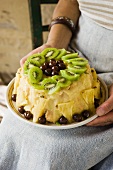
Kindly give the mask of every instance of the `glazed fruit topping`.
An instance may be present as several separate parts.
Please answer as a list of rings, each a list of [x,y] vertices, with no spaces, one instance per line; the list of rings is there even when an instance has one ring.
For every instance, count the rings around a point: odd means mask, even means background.
[[[100,99],[96,99],[95,97],[94,102],[95,107],[96,109],[99,105]]]
[[[74,113],[73,118],[75,122],[80,122],[90,117],[91,114],[89,110],[84,110],[81,114],[77,113],[79,114],[75,114]]]
[[[66,66],[62,60],[56,61],[55,59],[51,59],[49,62],[45,62],[41,67],[40,65],[40,69],[44,72],[42,73],[45,74],[47,76],[51,76],[58,75],[60,70],[62,70],[66,68]]]
[[[48,62],[44,63],[41,67],[40,65],[40,69],[44,72],[49,66]]]
[[[12,94],[11,98],[15,103],[16,101],[16,99],[17,95],[16,94]]]
[[[81,113],[78,113],[77,115],[77,113],[73,115],[73,120],[76,122],[80,122],[90,117],[91,115],[90,111],[89,110],[85,110]],[[20,106],[18,109],[18,110],[25,118],[29,120],[33,118],[33,114],[29,111],[26,111],[24,108],[24,106]],[[63,116],[62,115],[56,123],[63,125],[64,124],[68,124],[68,122],[67,118],[66,118]],[[42,116],[38,118],[38,123],[42,124],[46,124],[46,119],[45,114],[43,115]]]
[[[51,76],[52,72],[52,69],[48,68],[46,70],[45,69],[43,73],[47,76]]]
[[[87,119],[89,116],[90,118],[90,111],[86,110],[85,110],[81,113],[84,119]]]
[[[25,111],[24,113],[24,117],[29,120],[29,119],[33,118],[33,116],[31,112],[29,111]]]
[[[24,106],[20,106],[18,109],[18,110],[25,118],[29,120],[33,118],[33,114],[29,111],[26,111],[24,108]]]
[[[56,60],[52,59],[49,61],[49,66],[50,68],[54,66],[56,66],[57,63]]]
[[[18,111],[22,114],[26,113],[25,112],[24,106],[20,106],[18,109]]]
[[[63,116],[62,115],[58,121],[60,124],[67,124],[68,122],[68,120]]]
[[[49,78],[53,78],[55,76],[60,76],[62,80],[63,77],[64,79],[64,81],[62,83],[58,81],[54,80],[56,81],[54,90],[52,90],[48,89],[48,93],[51,94],[56,92],[62,88],[64,88],[70,85],[73,81],[77,81],[80,77],[87,69],[87,65],[88,61],[86,59],[82,58],[79,57],[78,53],[72,53],[68,52],[64,49],[49,48],[45,48],[40,54],[34,54],[27,59],[24,65],[24,74],[28,75],[28,78],[31,85],[36,89],[41,90],[45,90],[47,91],[44,86],[45,86],[43,82],[45,78],[47,78],[50,80]],[[47,85],[47,80],[46,83]]]
[[[38,118],[38,122],[41,124],[46,124],[46,119],[44,114],[43,116],[42,116]]]
[[[79,122],[83,121],[83,116],[80,114],[75,114],[74,113],[73,118],[75,122]]]

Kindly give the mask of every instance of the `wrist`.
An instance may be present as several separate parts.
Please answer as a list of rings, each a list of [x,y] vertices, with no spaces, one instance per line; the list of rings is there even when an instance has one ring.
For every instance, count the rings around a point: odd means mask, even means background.
[[[69,18],[65,16],[59,16],[53,19],[52,20],[49,26],[49,31],[53,25],[58,24],[62,24],[66,26],[72,33],[74,36],[76,27],[75,25],[73,21],[74,20],[72,20]]]
[[[48,39],[46,44],[48,44],[53,47],[61,49],[62,48],[68,49],[67,48],[72,36],[72,32],[64,25],[58,24],[54,24],[56,25],[53,25],[49,34]]]

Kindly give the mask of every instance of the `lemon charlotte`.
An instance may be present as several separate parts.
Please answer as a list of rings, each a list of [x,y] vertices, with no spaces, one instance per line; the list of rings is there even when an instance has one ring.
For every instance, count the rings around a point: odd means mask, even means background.
[[[14,89],[12,97],[12,100],[16,102],[16,106],[18,110],[26,119],[30,119],[36,123],[46,124],[51,123],[66,124],[74,122],[78,122],[82,121],[95,114],[95,108],[101,104],[101,98],[100,81],[98,80],[96,72],[94,68],[90,68],[90,66],[87,60],[79,56],[78,53],[71,53],[66,51],[65,49],[48,48],[41,52],[42,53],[35,54],[29,57],[26,61],[23,68],[19,68],[17,72],[14,85]]]

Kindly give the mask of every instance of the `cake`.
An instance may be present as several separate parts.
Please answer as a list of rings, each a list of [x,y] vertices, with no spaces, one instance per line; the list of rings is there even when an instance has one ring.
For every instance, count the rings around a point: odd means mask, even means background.
[[[100,81],[97,76],[95,69],[90,67],[89,62],[85,59],[80,57],[78,53],[73,53],[69,52],[64,49],[46,48],[40,53],[34,54],[27,59],[23,67],[19,68],[16,74],[14,84],[14,88],[12,96],[12,99],[15,103],[19,113],[25,118],[35,123],[48,124],[69,124],[75,122],[79,122],[84,120],[95,114],[96,109],[103,101],[102,96],[101,85]]]

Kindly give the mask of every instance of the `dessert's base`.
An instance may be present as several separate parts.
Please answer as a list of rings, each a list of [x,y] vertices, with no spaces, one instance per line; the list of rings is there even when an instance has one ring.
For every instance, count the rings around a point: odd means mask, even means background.
[[[67,119],[66,123],[64,119],[61,124],[68,124],[70,123],[83,121],[88,118],[94,115],[95,115],[95,111],[97,106],[98,106],[105,101],[105,96],[104,87],[100,84],[100,80],[98,79],[96,74],[94,70],[93,71],[93,75],[90,71],[90,69],[88,69],[86,73],[83,73],[79,79],[79,80],[75,81],[68,87],[64,88],[57,92],[53,94],[49,95],[46,91],[42,90],[38,90],[31,86],[28,80],[27,76],[24,75],[21,69],[19,69],[17,73],[15,81],[13,94],[17,94],[16,103],[17,111],[19,107],[24,106],[25,111],[27,111],[31,112],[33,116],[33,120],[31,120],[35,123],[42,123],[47,124],[47,122],[55,123],[53,124],[59,123],[59,119],[63,117]],[[79,115],[81,115],[84,111],[88,111],[89,115],[84,117],[84,116],[80,117]],[[44,116],[46,120],[45,122],[39,121],[39,118],[44,119],[43,116]],[[75,119],[73,119],[74,114],[76,117],[76,113],[79,118]],[[95,102],[96,100],[96,104],[95,106]]]
[[[27,120],[23,115],[18,112],[18,107],[17,109],[16,103],[11,100],[11,97],[14,91],[14,80],[15,82],[14,78],[9,84],[7,88],[6,99],[7,105],[12,114],[18,118],[19,119],[21,119],[18,121],[22,121],[33,126],[49,129],[57,129],[55,130],[62,129],[66,129],[75,128],[86,124],[95,119],[98,116],[95,113],[85,120],[84,120],[80,122],[75,122],[63,125],[56,124],[48,122],[46,122],[46,124],[35,123],[34,124],[33,119]],[[99,78],[99,79],[101,83],[101,92],[102,96],[100,102],[101,103],[102,103],[106,100],[108,96],[108,92],[106,84]]]

